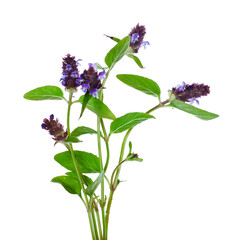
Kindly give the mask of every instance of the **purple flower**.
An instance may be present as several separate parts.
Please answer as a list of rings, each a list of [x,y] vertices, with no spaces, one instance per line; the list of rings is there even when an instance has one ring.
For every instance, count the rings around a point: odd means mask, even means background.
[[[97,67],[97,63],[89,63],[88,66],[89,64],[89,68],[93,67],[95,70]]]
[[[78,74],[78,70],[77,72],[76,70],[72,72],[71,75],[72,78],[78,78],[79,72]]]
[[[82,86],[82,91],[85,93],[87,93],[88,90],[90,90],[90,85],[86,83],[84,83],[80,86]]]
[[[196,99],[199,98],[202,96],[207,96],[210,92],[210,87],[207,85],[201,84],[197,84],[195,83],[190,85],[185,83],[186,82],[182,82],[182,85],[178,85],[177,87],[173,88],[172,88],[171,92],[175,95],[176,99],[177,99],[184,102],[190,102],[191,104],[195,102],[199,105],[199,101]]]
[[[67,64],[65,68],[65,70],[69,72],[70,71],[72,70],[72,66],[69,64]]]
[[[81,59],[79,59],[76,61],[74,56],[72,56],[69,54],[68,53],[64,59],[63,57],[63,63],[62,67],[63,71],[62,74],[63,74],[61,79],[60,80],[63,86],[65,86],[67,89],[74,88],[76,89],[79,85],[80,87],[79,78],[79,73],[78,69],[79,61],[81,61]]]
[[[106,78],[106,73],[107,72],[104,71],[100,72],[98,76],[98,80],[101,80]]]
[[[182,85],[178,85],[177,87],[178,91],[182,92],[183,91],[184,91],[186,87],[186,84],[183,80]]]
[[[199,106],[199,101],[195,98],[191,98],[187,100],[191,103],[189,104],[193,104],[195,101]]]
[[[81,63],[82,59],[78,59],[76,62],[78,66],[81,66],[80,61]]]
[[[95,64],[89,64],[89,69],[84,71],[80,76],[81,80],[80,84],[84,93],[88,93],[94,97],[97,97],[98,95],[99,90],[102,86],[101,80],[105,78],[106,77],[106,73],[104,71],[99,73],[94,69]]]
[[[131,31],[129,35],[131,38],[130,45],[136,54],[142,46],[143,47],[145,48],[147,45],[151,45],[148,43],[150,42],[144,41],[143,42],[146,31],[145,26],[137,24]]]
[[[90,95],[92,95],[92,97],[97,97],[98,95],[99,90],[97,89],[93,89],[91,90],[90,91]]]
[[[48,120],[46,117],[43,121],[42,126],[41,124],[42,129],[48,130],[50,135],[55,136],[52,138],[56,141],[62,141],[66,139],[68,135],[66,130],[65,132],[64,130],[62,124],[59,123],[58,119],[54,120],[54,116],[55,115],[51,114]]]
[[[131,44],[134,44],[137,40],[138,42],[139,36],[139,34],[137,33],[135,33],[131,35],[131,42],[130,40]]]
[[[147,41],[144,41],[142,42],[140,47],[143,47],[144,49],[148,48],[146,47],[150,45],[151,44]]]

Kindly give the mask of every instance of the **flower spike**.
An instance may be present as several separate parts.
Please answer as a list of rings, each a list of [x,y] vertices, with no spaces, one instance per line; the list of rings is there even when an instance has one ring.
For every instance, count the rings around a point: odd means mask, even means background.
[[[150,44],[148,41],[143,41],[145,36],[146,32],[145,26],[137,24],[136,27],[133,28],[129,34],[129,35],[131,38],[130,42],[130,46],[136,54],[138,52],[141,47],[147,48],[146,47],[147,45],[151,45]]]
[[[173,88],[172,87],[171,93],[175,95],[175,98],[181,101],[186,102],[190,102],[191,104],[195,102],[199,105],[199,101],[196,99],[199,98],[202,96],[207,96],[210,92],[210,87],[207,85],[201,84],[197,84],[195,83],[190,85],[185,83],[186,82],[182,82],[182,85],[178,85],[177,87]]]
[[[79,62],[82,59],[79,59],[76,61],[74,56],[72,56],[69,54],[68,53],[64,59],[63,57],[63,63],[62,70],[63,68],[62,77],[60,80],[63,86],[65,86],[67,90],[68,89],[72,88],[75,89],[80,86],[79,77],[78,65],[80,65]]]
[[[48,120],[46,117],[43,121],[42,126],[41,124],[42,129],[48,130],[50,135],[54,136],[53,139],[53,140],[57,141],[61,141],[66,140],[67,136],[68,136],[67,131],[64,131],[63,126],[63,125],[59,123],[58,119],[54,120],[54,116],[55,115],[51,114]]]
[[[82,91],[85,93],[89,93],[93,97],[97,97],[98,95],[99,90],[102,86],[101,80],[107,77],[106,76],[105,70],[99,73],[95,70],[96,68],[96,64],[91,64],[90,62],[89,66],[89,69],[84,71],[81,75],[80,77],[81,81],[80,85],[82,86]]]

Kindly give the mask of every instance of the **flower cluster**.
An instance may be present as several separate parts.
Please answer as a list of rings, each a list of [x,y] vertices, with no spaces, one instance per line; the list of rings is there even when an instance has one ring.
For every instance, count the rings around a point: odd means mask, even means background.
[[[145,36],[146,32],[145,26],[137,24],[131,31],[129,35],[131,38],[130,45],[136,54],[138,52],[141,47],[147,48],[145,47],[148,45],[150,45],[151,44],[147,41],[143,41]]]
[[[102,86],[101,80],[105,78],[106,76],[105,70],[99,73],[96,71],[97,64],[91,64],[90,62],[89,67],[89,69],[84,71],[80,76],[80,84],[84,93],[88,93],[94,97],[97,97],[98,95],[99,90]]]
[[[68,135],[66,130],[65,132],[62,125],[58,121],[58,119],[54,120],[54,116],[55,115],[51,114],[49,120],[45,118],[43,121],[42,126],[41,124],[42,129],[48,130],[50,135],[54,136],[53,139],[57,141],[62,141],[66,139]]]
[[[81,85],[80,84],[79,74],[78,67],[79,61],[81,61],[81,59],[80,59],[76,61],[74,56],[69,55],[71,54],[66,54],[68,55],[64,58],[63,59],[63,63],[62,67],[63,71],[62,73],[62,77],[60,80],[63,86],[64,86],[68,89],[73,88],[77,89],[76,88]]]
[[[177,86],[176,88],[172,88],[171,92],[175,95],[176,99],[186,102],[190,102],[192,104],[194,101],[199,104],[199,101],[196,99],[199,98],[199,97],[208,95],[210,92],[210,87],[207,85],[201,84],[197,84],[195,83],[190,85],[185,83],[186,82],[182,82],[182,85]]]

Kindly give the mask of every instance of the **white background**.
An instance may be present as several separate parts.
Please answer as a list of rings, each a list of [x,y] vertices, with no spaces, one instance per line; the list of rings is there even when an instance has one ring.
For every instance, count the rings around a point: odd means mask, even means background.
[[[156,119],[147,121],[136,127],[129,139],[133,142],[133,151],[137,153],[144,159],[143,163],[126,163],[122,170],[121,179],[128,181],[121,183],[114,196],[110,219],[109,239],[116,240],[128,239],[185,240],[240,240],[240,172],[239,141],[240,129],[239,125],[240,49],[240,13],[239,1],[204,0],[198,1],[152,1],[105,1],[61,1],[29,1],[2,1],[0,8],[1,34],[1,54],[0,58],[1,74],[1,169],[0,178],[1,194],[0,201],[1,239],[8,240],[22,239],[27,240],[77,239],[90,240],[90,234],[86,212],[78,197],[69,194],[59,185],[49,182],[52,178],[66,171],[53,160],[54,154],[65,150],[61,144],[53,148],[53,142],[47,132],[41,129],[42,119],[54,113],[66,127],[66,104],[60,101],[32,102],[23,99],[24,93],[34,88],[46,85],[60,85],[62,57],[69,53],[84,60],[84,67],[90,62],[98,62],[104,64],[104,56],[115,44],[102,35],[107,34],[121,38],[127,35],[137,23],[144,24],[147,30],[146,39],[152,45],[146,50],[141,49],[138,55],[146,69],[139,69],[131,59],[125,58],[116,66],[108,80],[105,92],[105,102],[117,117],[131,111],[145,111],[157,104],[157,99],[127,87],[114,77],[119,73],[138,74],[152,79],[160,85],[162,92],[162,100],[166,99],[168,90],[184,81],[188,83],[204,83],[211,86],[211,94],[207,97],[200,99],[200,108],[219,114],[220,118],[210,121],[203,121],[188,114],[170,108],[160,110],[154,113]],[[80,106],[73,106],[72,128],[83,124],[95,128],[95,115],[87,111],[81,122],[77,122]],[[111,144],[111,163],[109,167],[108,176],[117,162],[123,133],[112,137]],[[96,136],[84,136],[77,148],[96,153]]]

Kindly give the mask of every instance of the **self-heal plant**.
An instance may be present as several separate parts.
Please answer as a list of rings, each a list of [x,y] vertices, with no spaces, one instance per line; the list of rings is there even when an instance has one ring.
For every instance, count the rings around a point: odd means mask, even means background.
[[[118,74],[116,77],[123,83],[148,95],[155,97],[159,102],[146,112],[132,112],[116,117],[103,100],[104,89],[107,88],[106,83],[112,70],[119,61],[125,56],[129,57],[134,60],[139,67],[143,68],[141,61],[136,55],[141,47],[149,46],[149,42],[144,41],[146,31],[145,27],[138,24],[131,31],[127,36],[121,39],[105,35],[118,43],[106,54],[105,60],[106,66],[102,67],[99,63],[89,63],[88,69],[80,71],[81,65],[80,66],[81,59],[76,60],[74,56],[67,54],[63,59],[60,81],[64,87],[67,97],[65,97],[62,89],[56,86],[43,86],[30,91],[24,95],[25,99],[38,101],[39,100],[63,100],[67,103],[66,116],[66,130],[56,117],[52,113],[49,118],[44,118],[41,127],[49,132],[55,143],[62,143],[66,150],[55,155],[54,160],[68,170],[64,175],[54,177],[51,181],[61,184],[67,192],[78,195],[82,201],[87,211],[91,234],[93,240],[107,240],[108,236],[109,216],[114,194],[120,183],[119,177],[121,172],[121,167],[125,162],[132,161],[143,161],[138,155],[132,151],[132,144],[128,139],[129,135],[136,126],[146,120],[155,118],[151,113],[163,107],[172,107],[184,111],[204,120],[210,120],[218,117],[218,115],[198,108],[192,105],[194,102],[199,103],[199,98],[210,94],[210,89],[208,85],[194,83],[190,84],[183,83],[169,90],[169,98],[161,102],[161,93],[159,85],[154,81],[148,78],[142,76],[129,74]],[[70,127],[70,118],[71,108],[73,104],[79,104],[79,119],[74,120],[81,122],[81,118],[87,108],[96,115],[96,129],[89,128],[88,126],[79,126],[72,131]],[[106,174],[109,165],[109,161],[115,161],[116,156],[110,156],[111,151],[109,145],[112,135],[125,132],[120,149],[119,161],[114,162],[115,166],[111,171],[110,175]],[[98,152],[94,154],[83,150],[81,146],[81,142],[80,137],[85,134],[95,134]],[[109,130],[105,126],[105,121],[111,121]],[[106,151],[106,159],[103,159],[103,151]],[[96,178],[92,177],[92,173],[98,174]],[[128,150],[126,154],[126,147]],[[80,93],[79,97],[76,96]]]

